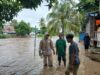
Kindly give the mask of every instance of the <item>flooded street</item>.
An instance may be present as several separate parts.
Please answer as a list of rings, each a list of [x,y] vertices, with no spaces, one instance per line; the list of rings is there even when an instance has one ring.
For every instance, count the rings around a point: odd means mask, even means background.
[[[36,66],[38,65],[38,69],[39,68],[39,64],[41,64],[41,61],[39,57],[37,57],[38,52],[37,50],[36,53],[36,57],[34,57],[34,39],[30,38],[16,38],[12,39],[6,39],[0,40],[0,74],[3,75],[15,75],[13,74],[21,75],[29,71],[30,71],[37,68],[37,66],[36,68],[34,67]],[[35,70],[33,71],[37,72]],[[38,38],[37,41],[39,40]],[[38,42],[37,45],[38,46]],[[37,48],[38,51],[38,47]]]
[[[54,56],[54,67],[52,68],[45,68],[44,70],[43,65],[42,59],[41,59],[38,54],[38,50],[40,39],[41,38],[36,39],[36,56],[34,56],[34,38],[11,38],[9,39],[0,39],[0,75],[64,75],[64,73],[66,69],[67,68],[62,65],[61,67],[58,67],[57,60],[57,58],[58,57]],[[86,57],[84,53],[84,49],[82,45],[79,44],[80,50],[80,54],[81,64],[79,70],[78,75],[100,75],[100,64],[99,62],[95,62]],[[54,44],[57,38],[54,37],[53,40]],[[67,61],[68,59],[68,49],[67,51]],[[67,62],[68,64],[68,61]],[[91,66],[92,65],[94,66]]]

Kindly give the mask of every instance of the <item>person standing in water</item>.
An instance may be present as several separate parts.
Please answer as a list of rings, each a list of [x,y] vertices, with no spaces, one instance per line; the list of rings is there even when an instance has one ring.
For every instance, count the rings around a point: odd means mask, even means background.
[[[40,41],[39,53],[40,57],[42,53],[43,57],[43,61],[44,67],[50,66],[48,67],[53,67],[53,63],[52,50],[54,55],[55,54],[55,50],[54,49],[52,40],[50,38],[49,40],[49,36],[50,36],[47,32],[44,37],[45,38]]]
[[[85,52],[87,52],[89,48],[90,44],[90,38],[88,34],[89,33],[86,33],[84,38],[84,42]]]
[[[69,50],[69,64],[65,73],[65,75],[70,75],[71,71],[73,74],[73,75],[77,75],[78,70],[80,62],[79,55],[79,49],[77,43],[73,41],[74,35],[72,34],[67,34],[66,37],[67,41],[70,43]]]
[[[61,33],[59,33],[59,38],[56,42],[56,53],[58,56],[59,67],[61,65],[61,61],[62,59],[65,67],[66,65],[66,42],[63,37],[65,36]]]

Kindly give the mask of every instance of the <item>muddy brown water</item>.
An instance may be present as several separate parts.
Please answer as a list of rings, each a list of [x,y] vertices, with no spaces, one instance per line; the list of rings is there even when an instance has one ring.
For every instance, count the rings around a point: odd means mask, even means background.
[[[36,41],[36,56],[34,56],[34,38],[11,38],[7,39],[0,39],[0,75],[64,75],[64,73],[66,69],[67,68],[63,66],[63,63],[61,67],[58,67],[57,58],[57,57],[58,56],[54,55],[53,59],[54,57],[54,67],[52,68],[43,68],[43,59],[40,58],[38,54],[38,51],[39,43],[41,39],[42,38],[37,38]],[[80,56],[81,62],[80,67],[78,73],[78,75],[96,75],[100,75],[100,65],[99,61],[98,63],[91,60],[86,57],[84,53],[84,49],[82,45],[79,44],[80,50]],[[58,37],[54,37],[52,38],[55,45],[55,42],[57,38]],[[68,49],[67,51],[67,64],[68,62]],[[94,68],[96,69],[92,69],[92,67]],[[95,66],[90,66],[93,65]],[[89,74],[88,73],[89,71]]]

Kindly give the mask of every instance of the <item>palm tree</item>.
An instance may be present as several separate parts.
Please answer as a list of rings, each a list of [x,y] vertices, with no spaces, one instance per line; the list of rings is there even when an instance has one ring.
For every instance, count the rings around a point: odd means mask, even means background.
[[[63,34],[68,31],[75,30],[77,29],[78,31],[78,25],[77,27],[78,24],[76,20],[76,17],[78,21],[79,16],[78,18],[78,14],[75,10],[70,3],[71,2],[61,2],[63,3],[59,3],[54,6],[52,10],[53,11],[49,13],[47,18],[48,20],[48,27],[50,32],[56,32],[56,33],[60,32],[61,29]]]
[[[63,3],[65,4],[59,3],[61,4],[56,4],[54,8],[53,6],[52,12],[48,14],[48,17],[47,18],[49,19],[48,26],[50,30],[53,29],[54,29],[55,32],[59,32],[62,28],[62,33],[64,33],[64,25],[66,17],[67,16],[68,18],[68,15],[66,15],[70,12],[67,10],[70,10],[70,6],[67,2],[67,4]]]

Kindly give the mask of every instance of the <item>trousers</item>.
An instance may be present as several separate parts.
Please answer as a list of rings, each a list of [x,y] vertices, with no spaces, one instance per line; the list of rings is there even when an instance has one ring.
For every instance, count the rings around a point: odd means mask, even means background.
[[[53,66],[53,59],[52,54],[50,55],[44,55],[43,61],[44,65]]]

